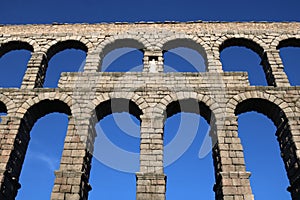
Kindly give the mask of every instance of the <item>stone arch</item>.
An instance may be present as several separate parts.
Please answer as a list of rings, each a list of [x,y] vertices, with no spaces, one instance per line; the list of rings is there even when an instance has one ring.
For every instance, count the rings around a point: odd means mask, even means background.
[[[42,110],[42,114],[43,112],[47,113],[45,115],[50,113],[53,112],[57,112],[64,113],[71,116],[72,114],[72,109],[71,111],[72,105],[72,98],[69,96],[65,94],[53,92],[50,92],[46,94],[44,93],[40,94],[36,97],[31,99],[29,99],[20,106],[20,107],[16,112],[16,117],[23,118],[24,118],[29,109],[42,102],[44,104],[38,107]],[[45,104],[50,104],[50,103],[58,107],[56,108],[45,108],[47,107],[43,105]],[[67,106],[70,109],[66,109]],[[58,110],[56,111],[50,111],[52,110]],[[57,103],[57,105],[55,104],[53,103]],[[40,117],[36,118],[39,119],[39,118]]]
[[[103,93],[96,95],[98,96],[88,103],[85,109],[87,109],[86,111],[90,116],[90,123],[92,127],[103,118],[108,115],[117,112],[127,112],[131,114],[136,117],[141,122],[141,116],[149,106],[145,99],[137,94],[128,92],[113,92],[111,93]],[[96,135],[90,133],[88,141],[92,143],[87,145],[89,149],[93,149],[93,142],[96,136]],[[101,115],[99,112],[99,107],[105,107],[104,111]],[[80,114],[80,108],[75,107],[75,110],[79,110],[73,114]]]
[[[265,115],[271,119],[277,128],[280,126],[283,121],[283,120],[287,120],[287,115],[286,117],[285,113],[282,108],[275,103],[266,99],[262,98],[248,98],[244,100],[243,100],[237,104],[235,111],[236,116],[237,115],[245,112],[254,111],[261,113]]]
[[[222,113],[222,109],[215,100],[207,95],[201,94],[194,92],[179,92],[175,93],[171,93],[167,95],[163,98],[161,100],[155,107],[154,110],[154,112],[161,115],[162,114],[164,114],[166,118],[166,113],[167,107],[170,103],[183,100],[186,99],[193,99],[199,102],[203,102],[211,111],[215,119],[215,120],[220,119],[221,115],[219,114]]]
[[[89,104],[89,110],[93,112],[96,107],[102,103],[110,100],[111,99],[118,99],[122,98],[131,101],[136,104],[138,108],[143,112],[141,113],[146,113],[144,112],[149,106],[147,102],[146,102],[144,98],[137,94],[133,92],[114,92],[112,93],[103,93],[99,95],[93,100],[91,104]]]
[[[36,97],[29,99],[21,105],[19,109],[16,112],[16,116],[20,118],[23,118],[29,108],[40,102],[45,101],[57,101],[62,102],[67,105],[70,109],[70,111],[68,115],[72,115],[72,111],[71,109],[73,104],[72,99],[69,95],[61,93],[54,92],[51,92],[47,93],[42,93],[40,94]],[[66,113],[67,115],[67,112]]]
[[[0,46],[0,58],[7,53],[8,53],[15,50],[26,50],[32,53],[30,56],[32,59],[32,56],[33,52],[38,50],[39,48],[39,46],[33,40],[29,39],[26,38],[26,39],[15,37],[16,38],[11,38],[7,40],[3,41],[2,45],[1,43]],[[22,66],[28,68],[30,61],[30,59],[26,64],[24,63],[26,66]],[[20,72],[20,70],[18,70],[16,71]]]
[[[205,64],[206,68],[208,68],[208,63],[207,52],[210,52],[210,50],[209,46],[205,41],[200,38],[196,36],[188,35],[176,34],[176,35],[168,37],[162,39],[161,43],[158,44],[158,48],[164,50],[162,51],[167,51],[174,48],[180,47],[184,47],[189,48],[196,51],[197,52],[203,57]]]
[[[270,46],[271,50],[270,55],[272,52],[273,56],[273,63],[276,63],[275,67],[277,67],[277,70],[281,72],[281,75],[278,75],[280,73],[277,73],[278,79],[284,79],[281,81],[286,83],[282,86],[290,86],[292,82],[292,85],[297,85],[300,83],[296,83],[294,82],[298,79],[295,77],[293,77],[293,70],[288,66],[284,66],[288,63],[283,64],[285,63],[282,62],[287,60],[284,60],[290,58],[286,55],[288,55],[292,52],[291,49],[284,53],[283,52],[287,51],[282,48],[291,47],[295,47],[299,49],[300,47],[300,35],[295,35],[283,34],[281,35],[276,37],[272,42]],[[285,53],[290,52],[287,54]]]
[[[0,94],[0,104],[1,104],[0,108],[0,112],[5,112],[9,115],[13,115],[17,109],[17,108],[14,101],[10,98],[3,94]]]
[[[248,35],[249,36],[243,35],[242,37],[240,36],[234,36],[230,37],[224,36],[220,38],[217,42],[219,51],[219,53],[218,57],[220,58],[220,55],[222,51],[226,48],[234,46],[238,46],[245,47],[251,50],[257,54],[261,59],[261,64],[263,68],[268,85],[272,86],[276,86],[275,80],[274,76],[272,72],[272,69],[269,62],[268,56],[265,51],[268,47],[262,40],[256,37]]]
[[[178,47],[178,46],[182,45],[195,50],[200,53],[200,54],[206,58],[207,56],[206,51],[208,51],[209,47],[207,43],[199,37],[190,35],[183,35],[177,34],[174,36],[167,37],[162,39],[161,43],[158,44],[158,47],[163,50],[167,50]]]
[[[23,50],[21,49],[27,50],[31,52],[35,52],[40,51],[41,47],[32,39],[28,38],[12,37],[1,42],[0,49],[0,58],[5,54],[11,51],[16,50]]]
[[[101,42],[99,47],[94,51],[99,52],[100,60],[100,65],[98,70],[101,70],[101,66],[104,58],[107,54],[113,50],[124,47],[130,47],[135,48],[143,52],[144,52],[144,50],[147,45],[147,41],[143,38],[138,36],[132,35],[115,35],[105,39],[105,40]]]
[[[264,49],[266,49],[265,44],[260,40],[256,38],[252,38],[236,37],[233,37],[223,40],[219,47],[219,51],[221,52],[226,48],[233,46],[242,46],[247,48],[250,49],[256,53],[262,58],[264,54]]]
[[[61,51],[72,48],[81,50],[87,53],[88,53],[89,48],[91,47],[91,43],[88,40],[81,37],[81,39],[79,38],[74,37],[74,38],[63,39],[56,41],[58,40],[55,40],[49,43],[45,48],[46,48],[45,50],[48,62],[55,54],[56,54],[60,52]]]
[[[32,47],[29,43],[21,41],[11,41],[1,45],[0,52],[0,57],[1,57],[5,54],[11,51],[16,50],[27,50],[31,52],[33,52],[34,51],[33,46]]]
[[[252,34],[242,33],[237,34],[235,33],[225,33],[225,34],[219,37],[213,45],[215,47],[219,49],[220,51],[220,46],[228,40],[241,40],[237,42],[236,42],[238,46],[240,45],[245,47],[248,48],[249,48],[257,53],[257,50],[251,49],[252,47],[246,44],[245,46],[245,43],[253,43],[250,45],[258,46],[253,48],[259,49],[258,50],[262,48],[264,50],[268,49],[268,47],[267,45],[259,35],[257,36]],[[233,46],[235,45],[231,45],[229,46]],[[228,45],[227,47],[229,47]]]
[[[227,109],[228,113],[234,111],[234,114],[237,115],[247,112],[251,111],[255,111],[263,114],[272,120],[272,121],[277,128],[276,135],[279,143],[281,154],[289,180],[291,185],[288,189],[290,192],[294,200],[299,194],[298,190],[299,186],[298,169],[300,165],[300,161],[297,155],[297,148],[291,130],[289,119],[294,117],[294,113],[287,102],[282,99],[276,97],[276,96],[261,92],[247,92],[237,95],[228,101],[228,107],[235,106],[234,108]]]
[[[279,49],[285,47],[300,47],[300,38],[292,37],[279,41],[278,46],[277,44],[276,49]]]
[[[299,43],[300,39],[300,35],[283,34],[279,34],[281,35],[276,36],[273,41],[272,41],[270,45],[272,49],[276,49],[279,50],[281,48],[289,46],[295,47],[299,47],[300,45]]]
[[[94,145],[97,133],[94,127],[97,123],[105,117],[111,114],[116,113],[126,112],[134,116],[141,122],[141,117],[143,114],[142,108],[144,107],[145,103],[143,98],[136,94],[131,94],[127,95],[121,92],[122,93],[115,92],[117,93],[103,93],[97,96],[88,106],[92,113],[91,116],[89,125],[91,130],[89,131],[87,147],[89,154],[89,159],[86,159],[85,166],[87,170],[87,177],[91,176],[90,175],[90,171],[92,166],[92,159],[94,151]]]
[[[211,126],[210,135],[212,140],[215,145],[216,143],[217,130],[216,126],[218,122],[224,120],[224,112],[221,106],[212,98],[209,95],[201,94],[194,92],[179,92],[175,93],[171,93],[165,96],[153,109],[153,115],[164,116],[164,121],[169,117],[180,112],[189,112],[202,115],[207,122]]]
[[[140,117],[141,116],[143,112],[142,111],[138,106],[137,104],[130,100],[125,98],[112,98],[108,100],[102,102],[95,108],[98,121],[110,114],[120,112],[127,112],[133,115],[138,119],[141,120]]]
[[[19,179],[27,148],[29,143],[30,137],[30,132],[33,126],[37,120],[46,115],[55,112],[63,113],[71,117],[70,103],[67,103],[59,99],[61,98],[67,101],[68,98],[67,95],[61,95],[55,96],[50,94],[50,96],[42,98],[42,95],[38,97],[28,100],[18,109],[16,116],[20,118],[19,127],[16,135],[14,140],[13,149],[10,153],[8,161],[6,167],[6,171],[4,174],[4,180],[1,189],[2,194],[8,199],[13,199],[16,197],[18,189],[20,188]],[[10,185],[13,186],[7,189],[6,185]]]
[[[76,49],[81,50],[86,53],[86,57],[87,55],[89,50],[92,46],[92,45],[88,40],[83,37],[78,37],[75,36],[71,37],[62,38],[59,40],[54,40],[50,42],[45,46],[44,46],[42,51],[44,52],[44,53],[41,58],[38,74],[36,82],[38,82],[40,86],[38,87],[41,87],[44,84],[47,70],[49,61],[50,61],[52,57],[58,53],[67,49]]]
[[[209,125],[210,129],[209,133],[212,144],[212,154],[213,166],[215,178],[216,183],[218,178],[217,176],[222,170],[215,164],[220,162],[218,156],[217,152],[214,150],[218,147],[217,136],[217,120],[222,120],[220,113],[222,113],[221,108],[215,100],[208,95],[196,93],[197,92],[179,92],[177,93],[171,93],[163,98],[156,106],[156,111],[164,114],[165,120],[173,115],[181,112],[185,112],[197,114],[203,117]]]
[[[235,111],[234,111],[239,103],[248,99],[263,99],[275,104],[285,113],[286,117],[294,117],[294,113],[287,102],[280,98],[274,95],[259,91],[250,91],[242,93],[241,93],[232,97],[227,103],[226,108],[226,113],[229,115],[234,115]]]

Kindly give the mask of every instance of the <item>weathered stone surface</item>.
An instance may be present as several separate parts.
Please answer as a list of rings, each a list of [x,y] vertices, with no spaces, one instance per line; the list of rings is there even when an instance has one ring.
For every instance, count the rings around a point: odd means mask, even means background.
[[[21,88],[0,88],[0,112],[7,112],[7,116],[3,117],[0,126],[0,174],[1,182],[0,199],[13,200],[20,186],[19,177],[29,140],[30,130],[37,119],[51,112],[61,112],[69,115],[69,125],[59,171],[55,172],[56,178],[51,199],[56,200],[83,200],[88,198],[88,192],[91,188],[88,182],[94,141],[96,136],[94,124],[111,112],[127,111],[136,116],[141,122],[140,170],[137,174],[137,200],[165,200],[166,182],[163,166],[163,131],[165,119],[180,111],[200,113],[210,124],[213,143],[213,155],[216,179],[214,189],[217,200],[254,200],[249,181],[250,172],[246,172],[242,145],[238,137],[236,115],[253,110],[267,115],[277,127],[277,135],[290,184],[289,190],[294,200],[300,199],[300,152],[299,126],[300,106],[299,99],[300,87],[290,87],[279,53],[279,48],[300,42],[300,23],[264,23],[260,22],[236,23],[204,22],[182,23],[168,23],[67,24],[39,25],[16,25],[0,26],[0,56],[13,49],[25,49],[33,51]],[[250,86],[247,73],[241,72],[223,72],[219,54],[223,49],[235,45],[243,46],[253,49],[261,58],[263,67],[269,87]],[[43,88],[48,62],[57,52],[68,48],[76,48],[87,52],[86,61],[82,72],[62,73],[57,89]],[[195,73],[163,73],[163,52],[179,46],[184,46],[198,51],[205,59],[207,72]],[[105,55],[112,50],[123,46],[141,49],[144,53],[143,72],[101,72],[101,64]],[[125,105],[109,108],[110,102],[116,102],[116,105]],[[198,109],[190,108],[191,104],[196,105]],[[129,100],[124,104],[124,99]]]

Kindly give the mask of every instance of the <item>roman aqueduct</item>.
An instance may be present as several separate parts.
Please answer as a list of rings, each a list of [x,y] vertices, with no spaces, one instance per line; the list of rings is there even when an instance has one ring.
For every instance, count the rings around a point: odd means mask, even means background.
[[[276,133],[290,186],[288,190],[294,200],[300,199],[300,87],[290,85],[279,53],[280,48],[289,46],[300,47],[300,23],[236,22],[194,22],[184,23],[166,22],[164,23],[146,23],[76,24],[28,25],[0,25],[0,57],[9,51],[23,49],[31,51],[31,56],[20,88],[0,88],[0,112],[5,112],[0,125],[0,187],[0,199],[11,200],[15,198],[20,187],[19,178],[30,137],[30,131],[36,121],[44,115],[55,112],[66,113],[69,117],[69,123],[59,170],[55,172],[56,177],[51,197],[54,200],[64,199],[81,200],[88,199],[88,193],[91,188],[89,181],[93,144],[96,135],[94,130],[95,116],[98,121],[113,112],[128,112],[138,118],[141,124],[140,157],[140,170],[136,174],[136,196],[138,200],[165,199],[166,181],[163,165],[163,135],[165,119],[179,112],[194,112],[204,117],[211,126],[211,138],[217,142],[213,147],[213,158],[215,174],[214,190],[216,199],[221,200],[254,199],[249,180],[250,172],[246,171],[242,146],[237,131],[237,115],[249,111],[256,111],[269,117],[277,127]],[[230,46],[242,46],[251,49],[260,56],[268,86],[250,86],[246,72],[224,72],[220,60],[220,52]],[[83,70],[79,72],[67,72],[62,74],[57,88],[44,88],[43,85],[49,60],[58,52],[72,48],[86,51],[86,60]],[[200,53],[206,61],[206,72],[196,73],[163,73],[163,52],[176,47],[188,47]],[[140,49],[144,54],[142,72],[101,72],[101,60],[111,51],[125,46]],[[185,107],[195,101],[200,109],[194,110]],[[150,70],[149,60],[155,61],[156,68]],[[117,108],[111,108],[111,102],[116,102]]]

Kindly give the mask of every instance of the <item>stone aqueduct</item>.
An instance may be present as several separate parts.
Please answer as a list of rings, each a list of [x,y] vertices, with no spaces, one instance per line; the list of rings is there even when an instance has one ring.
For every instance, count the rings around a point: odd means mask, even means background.
[[[249,111],[257,111],[269,117],[277,127],[276,133],[290,186],[288,190],[294,200],[300,199],[300,87],[291,86],[285,73],[279,53],[281,47],[300,46],[300,23],[283,23],[253,22],[245,23],[198,22],[182,23],[164,22],[166,23],[150,23],[78,24],[26,25],[6,25],[0,27],[0,57],[11,50],[26,49],[32,52],[22,84],[20,88],[0,88],[0,112],[7,112],[0,124],[0,166],[1,186],[0,199],[10,200],[14,199],[20,186],[19,177],[30,137],[30,130],[39,118],[49,113],[60,112],[69,115],[69,123],[59,170],[55,172],[56,177],[51,197],[53,200],[73,199],[88,200],[88,193],[91,188],[89,184],[89,176],[95,132],[93,116],[99,120],[112,112],[128,111],[141,121],[140,170],[136,175],[137,200],[165,199],[166,178],[163,167],[163,141],[164,119],[185,109],[184,104],[193,101],[198,103],[200,110],[185,110],[200,114],[210,123],[212,139],[216,141],[213,150],[213,156],[215,175],[215,198],[227,200],[254,199],[249,181],[250,172],[246,171],[242,146],[237,131],[237,115]],[[269,86],[250,86],[247,73],[241,72],[223,72],[220,56],[220,51],[231,46],[244,46],[256,52],[261,58],[261,62]],[[62,74],[57,88],[43,88],[48,61],[57,53],[68,48],[81,49],[87,53],[86,62],[81,72],[68,72]],[[208,72],[194,73],[163,73],[163,52],[179,46],[191,48],[199,52],[205,59]],[[124,46],[137,48],[144,52],[144,65],[143,72],[101,72],[101,62],[105,55],[112,50]],[[110,109],[112,100],[123,106],[126,99],[129,103],[127,108]],[[149,59],[154,59],[157,67],[155,72],[149,72]]]

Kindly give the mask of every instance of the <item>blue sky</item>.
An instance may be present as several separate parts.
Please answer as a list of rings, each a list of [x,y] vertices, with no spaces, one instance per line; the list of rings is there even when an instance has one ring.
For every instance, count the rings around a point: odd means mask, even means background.
[[[64,1],[54,0],[50,2],[44,2],[33,0],[15,0],[11,1],[5,1],[1,3],[1,12],[0,23],[41,23],[64,22],[89,22],[93,23],[100,22],[127,21],[155,21],[176,20],[180,21],[197,20],[239,21],[263,20],[274,21],[282,21],[299,20],[298,8],[300,2],[296,0],[288,0],[284,2],[280,0],[266,1],[252,0],[254,1],[238,0],[231,0],[225,1],[217,0],[205,1],[187,0],[183,1],[179,0],[174,0],[170,1],[164,0],[157,0],[151,1],[138,0],[116,1],[82,0]]]
[[[249,1],[234,0],[224,1],[198,1],[194,0],[178,1],[141,1],[107,1],[85,0],[62,1],[54,0],[46,2],[31,0],[14,0],[1,2],[0,24],[56,23],[90,23],[124,21],[186,21],[193,20],[216,21],[300,21],[299,9],[300,1],[296,0],[278,1],[280,0],[266,1],[253,0]],[[290,199],[289,194],[286,190],[288,184],[275,135],[276,128],[268,118],[260,114],[250,112],[245,114],[241,114],[238,119],[239,127],[239,135],[243,144],[247,169],[252,172],[251,183],[253,192],[256,199]],[[31,132],[31,140],[20,179],[22,186],[17,197],[18,200],[25,200],[49,199],[55,177],[53,171],[59,168],[59,161],[63,146],[63,142],[67,127],[68,120],[66,115],[56,113],[48,115],[37,121]],[[177,125],[182,117],[186,117],[191,124],[199,123],[199,128],[191,146],[176,162],[164,169],[168,177],[167,188],[167,200],[188,199],[215,199],[212,189],[214,182],[214,177],[211,153],[201,159],[198,156],[199,149],[209,128],[205,120],[197,115],[184,113],[175,115],[167,120],[165,126],[165,146],[177,135]],[[135,174],[117,171],[103,164],[98,159],[93,159],[91,177],[90,181],[93,189],[90,193],[90,199],[135,199]],[[221,58],[224,70],[249,71],[249,77],[251,85],[266,85],[259,58],[255,53],[247,49],[238,47],[234,47],[223,50]],[[22,50],[5,54],[0,60],[0,87],[19,87],[26,68],[30,53]],[[47,73],[45,87],[56,87],[58,78],[61,71],[77,71],[84,61],[85,53],[77,50],[67,50],[58,54],[51,59]],[[115,144],[130,152],[139,153],[138,131],[131,135],[126,134],[114,121],[111,115],[100,121],[99,126],[107,137]],[[300,52],[299,48],[283,48],[281,54],[285,68],[292,85],[299,85],[299,64]],[[108,68],[116,72],[121,63],[125,63],[128,68],[141,64],[141,54],[137,51],[131,51],[113,62]],[[166,64],[175,68],[180,71],[180,65],[193,70],[188,58],[183,59],[176,54],[168,53],[165,58]],[[188,123],[182,130],[185,134],[193,134]],[[139,121],[133,118],[133,126],[139,126]],[[200,63],[202,58],[198,58]],[[124,117],[128,117],[123,113]]]

